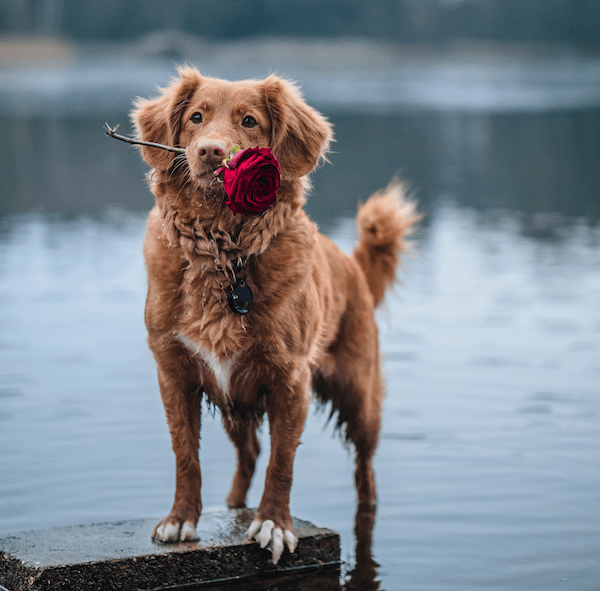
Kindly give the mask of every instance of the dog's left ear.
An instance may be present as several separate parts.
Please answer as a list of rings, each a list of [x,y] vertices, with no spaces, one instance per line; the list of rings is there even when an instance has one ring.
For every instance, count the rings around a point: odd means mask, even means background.
[[[271,119],[272,130],[271,149],[273,153],[279,160],[283,178],[298,178],[311,172],[326,155],[333,137],[331,125],[321,114],[305,103],[299,91],[293,84],[271,74],[263,83],[263,90],[265,98],[265,103]]]

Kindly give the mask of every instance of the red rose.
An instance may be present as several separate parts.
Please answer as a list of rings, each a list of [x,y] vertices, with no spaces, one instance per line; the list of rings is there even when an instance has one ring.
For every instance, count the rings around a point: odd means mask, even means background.
[[[215,171],[216,176],[222,174],[224,190],[229,199],[226,203],[234,214],[240,213],[246,215],[251,215],[263,212],[275,201],[280,182],[280,164],[269,148],[261,148],[257,147],[238,151],[226,165]]]

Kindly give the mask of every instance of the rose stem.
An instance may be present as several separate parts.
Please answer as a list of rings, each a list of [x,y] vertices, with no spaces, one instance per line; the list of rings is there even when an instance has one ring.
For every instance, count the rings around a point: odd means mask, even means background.
[[[177,148],[157,143],[138,140],[121,135],[116,133],[118,126],[112,128],[105,122],[106,130],[106,134],[111,137],[134,145],[140,145],[157,148],[180,154],[184,154],[185,150],[181,148]]]

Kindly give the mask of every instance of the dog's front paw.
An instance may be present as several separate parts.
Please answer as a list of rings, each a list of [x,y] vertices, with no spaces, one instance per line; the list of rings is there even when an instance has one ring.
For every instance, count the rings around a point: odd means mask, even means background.
[[[284,529],[280,527],[276,527],[273,521],[269,519],[263,520],[257,517],[251,524],[247,532],[248,540],[256,539],[262,548],[268,547],[272,552],[272,558],[273,564],[277,564],[286,546],[292,554],[295,550],[298,542],[298,538],[290,525],[290,529]]]
[[[165,518],[156,526],[152,535],[152,539],[162,542],[168,542],[191,541],[198,540],[195,523],[191,521],[184,521],[179,518],[170,515]]]

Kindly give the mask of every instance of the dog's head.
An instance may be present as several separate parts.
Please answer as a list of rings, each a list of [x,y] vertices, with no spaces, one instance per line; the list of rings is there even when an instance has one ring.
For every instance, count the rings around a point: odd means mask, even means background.
[[[240,148],[269,147],[280,162],[282,177],[287,180],[302,177],[312,171],[327,152],[332,137],[331,126],[324,117],[304,102],[298,90],[293,84],[273,75],[261,81],[254,80],[231,82],[201,76],[197,70],[187,67],[179,69],[179,77],[163,90],[158,98],[151,100],[139,99],[132,115],[139,139],[184,148],[191,179],[199,188],[207,188],[214,179],[214,172],[237,144]],[[174,165],[174,154],[156,148],[142,147],[142,155],[149,165],[159,171],[170,171]]]

